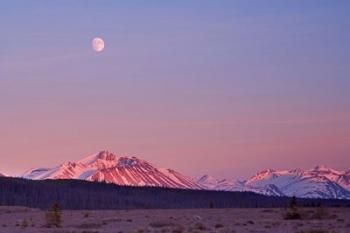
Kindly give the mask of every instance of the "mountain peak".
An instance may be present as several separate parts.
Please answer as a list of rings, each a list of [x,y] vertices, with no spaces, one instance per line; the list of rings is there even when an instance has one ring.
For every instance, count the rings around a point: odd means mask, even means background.
[[[267,169],[263,170],[259,172],[252,176],[249,180],[256,180],[265,179],[265,178],[270,176],[276,172],[276,170],[272,169]]]
[[[112,161],[116,161],[117,157],[117,156],[110,152],[106,150],[102,151],[101,151],[97,154],[97,158],[101,160]]]
[[[82,159],[77,162],[78,164],[82,164],[86,166],[89,166],[96,163],[110,164],[112,165],[117,163],[118,157],[114,154],[106,150],[104,150],[89,156]]]
[[[209,189],[215,189],[218,185],[218,180],[212,176],[205,174],[207,175],[204,175],[198,178],[196,182],[202,186],[203,187]]]
[[[60,165],[50,169],[34,169],[27,172],[22,176],[23,178],[40,180],[43,179],[76,179],[92,181],[101,181],[120,185],[141,186],[158,186],[172,188],[197,189],[201,188],[198,184],[191,179],[173,170],[159,168],[144,160],[133,157],[124,156],[119,157],[108,151],[101,151],[76,162],[66,162]]]
[[[346,172],[336,170],[331,168],[324,165],[318,165],[308,171],[313,172],[329,173],[332,173],[337,174],[344,173]]]
[[[330,168],[324,165],[318,165],[313,168],[312,169],[312,170],[319,171],[323,171],[332,170]]]
[[[216,178],[210,175],[206,174],[200,177],[199,178],[198,180],[218,180]]]
[[[256,173],[259,174],[270,174],[276,172],[276,170],[272,169],[268,168],[270,169],[261,170],[263,171]]]

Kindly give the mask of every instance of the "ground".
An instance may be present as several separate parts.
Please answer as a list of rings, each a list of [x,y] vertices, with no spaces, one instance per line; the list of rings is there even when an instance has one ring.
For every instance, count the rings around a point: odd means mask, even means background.
[[[61,216],[62,222],[62,226],[58,228],[55,227],[47,228],[48,221],[45,216],[47,212],[35,209],[31,209],[22,207],[0,207],[0,233],[11,233],[22,232],[39,233],[43,232],[64,233],[122,233],[133,232],[138,233],[157,232],[164,233],[168,232],[172,233],[189,232],[206,232],[267,233],[271,232],[276,233],[350,233],[350,208],[326,208],[322,213],[326,213],[324,217],[318,218],[314,218],[308,217],[301,220],[285,220],[286,209],[187,209],[183,210],[179,209],[173,210],[126,210],[104,211],[62,211]],[[318,211],[315,209],[302,209],[298,211],[312,215]]]

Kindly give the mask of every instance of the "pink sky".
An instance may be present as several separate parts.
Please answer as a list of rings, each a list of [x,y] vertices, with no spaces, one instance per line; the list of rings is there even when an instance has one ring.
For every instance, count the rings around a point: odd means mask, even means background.
[[[342,170],[350,170],[350,88],[349,3],[323,1],[298,2],[292,1],[249,4],[245,1],[202,1],[201,8],[194,2],[172,2],[155,4],[111,2],[107,5],[81,1],[21,4],[15,1],[1,2],[0,9],[8,9],[0,15],[1,38],[4,42],[0,44],[0,173],[16,175],[34,167],[50,167],[69,160],[74,161],[102,150],[108,150],[120,155],[137,156],[160,166],[172,168],[190,176],[209,174],[219,177],[234,178],[247,177],[264,168],[308,168],[322,164]],[[107,45],[102,53],[95,53],[91,47],[91,40],[97,36],[103,37]]]

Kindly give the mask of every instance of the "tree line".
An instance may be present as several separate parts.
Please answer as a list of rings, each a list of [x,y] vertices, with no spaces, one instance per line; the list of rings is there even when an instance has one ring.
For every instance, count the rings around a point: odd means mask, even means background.
[[[286,207],[290,201],[290,197],[276,197],[266,196],[250,192],[236,192],[176,189],[157,187],[134,187],[77,180],[43,180],[37,181],[18,178],[0,177],[0,205],[13,206],[24,206],[45,209],[49,209],[53,203],[58,203],[62,209],[141,209],[157,208],[161,209],[166,208],[257,208]],[[321,204],[325,206],[329,206],[350,207],[350,200],[310,199],[298,199],[298,203],[305,206],[313,206]]]

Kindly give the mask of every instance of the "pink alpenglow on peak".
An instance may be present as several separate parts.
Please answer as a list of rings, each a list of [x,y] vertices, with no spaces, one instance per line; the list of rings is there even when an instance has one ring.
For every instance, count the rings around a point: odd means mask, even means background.
[[[45,179],[75,179],[91,181],[111,183],[119,185],[134,186],[150,186],[174,188],[189,189],[200,189],[224,191],[245,191],[254,192],[266,195],[277,196],[294,196],[306,198],[325,198],[350,199],[350,172],[339,171],[323,166],[317,166],[308,170],[299,169],[283,170],[267,169],[257,173],[248,179],[243,181],[231,179],[218,179],[209,175],[205,175],[197,179],[191,178],[171,169],[161,168],[157,167],[149,162],[136,157],[118,156],[107,151],[103,151],[87,157],[76,162],[66,162],[53,168],[39,168],[30,170],[23,174],[22,177],[28,179],[40,180]]]
[[[193,189],[200,189],[200,186],[190,178],[183,175],[171,169],[159,168],[144,160],[139,159],[135,157],[117,156],[114,154],[107,151],[102,151],[75,162],[66,162],[51,169],[43,168],[29,170],[21,176],[24,178],[37,180],[48,179],[76,179],[111,183],[119,185],[140,186],[155,186],[172,188]]]
[[[202,177],[198,181],[199,184],[205,188],[210,189],[232,191],[250,191],[267,195],[282,196],[294,196],[308,198],[325,198],[350,199],[350,176],[349,172],[338,171],[324,166],[317,166],[309,170],[296,169],[290,170],[276,170],[270,169],[264,170],[244,181],[232,182],[225,186],[223,185],[222,181],[210,179],[210,182]]]

